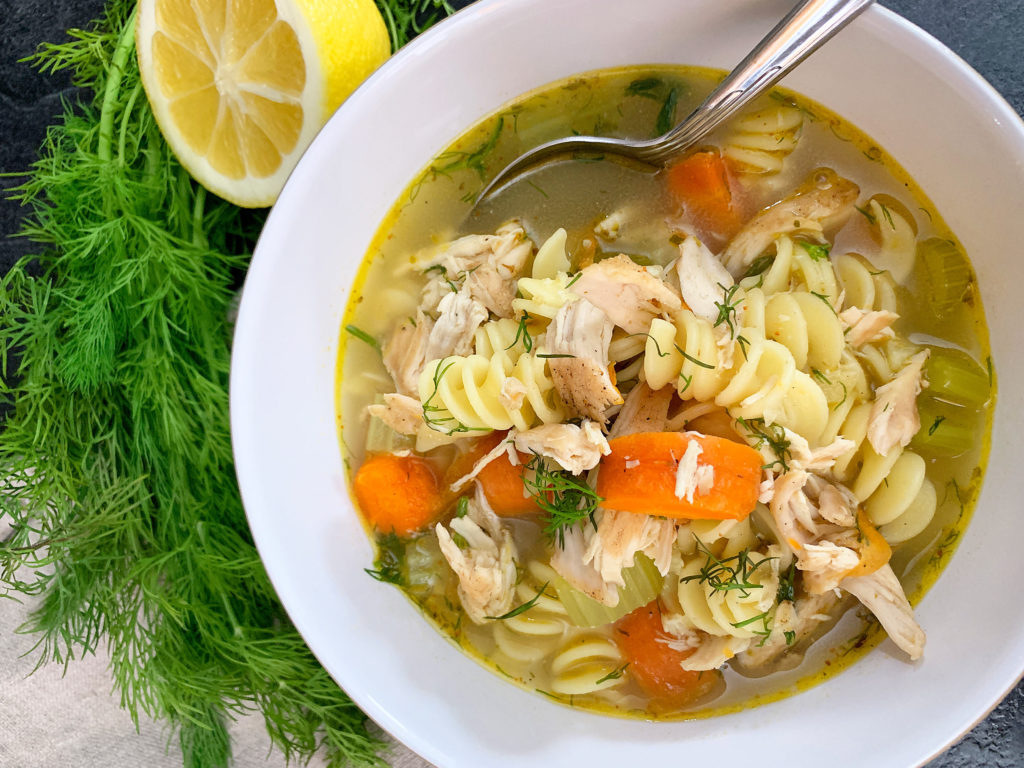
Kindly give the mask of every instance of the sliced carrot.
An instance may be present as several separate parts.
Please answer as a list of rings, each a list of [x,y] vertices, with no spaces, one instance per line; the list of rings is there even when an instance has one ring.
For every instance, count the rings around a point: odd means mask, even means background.
[[[639,433],[609,440],[611,453],[601,459],[596,491],[604,498],[603,507],[616,510],[687,519],[744,519],[753,509],[758,496],[763,460],[758,452],[746,445],[722,438],[695,433],[662,432],[658,433]],[[702,448],[697,465],[713,467],[713,483],[706,493],[695,491],[692,502],[676,495],[677,474],[680,461],[693,440]]]
[[[519,452],[520,464],[513,467],[507,455],[502,455],[485,466],[476,477],[482,486],[485,497],[495,513],[503,517],[513,517],[540,513],[540,509],[532,497],[526,494],[523,479],[524,465],[530,457]],[[457,458],[446,473],[445,480],[447,486],[469,473],[477,462],[506,438],[506,432],[494,432],[478,439],[471,449]]]
[[[355,494],[360,508],[367,521],[380,532],[407,535],[425,528],[438,518],[446,505],[446,500],[439,480],[429,460],[414,456],[398,456],[391,454],[379,454],[367,458],[357,472],[353,482]]]
[[[669,193],[704,240],[715,246],[725,243],[738,231],[744,221],[738,201],[734,196],[729,168],[716,150],[700,150],[671,166],[664,172]]]
[[[649,698],[656,709],[667,710],[679,709],[694,703],[711,692],[719,685],[720,673],[716,671],[695,672],[683,670],[681,664],[695,649],[677,650],[667,644],[673,638],[664,631],[657,599],[625,616],[616,623],[613,635],[628,664],[627,672]]]
[[[860,535],[858,554],[860,558],[858,564],[846,573],[846,577],[856,577],[869,575],[888,563],[892,555],[891,547],[872,523],[863,509],[859,508],[857,514],[857,528]]]

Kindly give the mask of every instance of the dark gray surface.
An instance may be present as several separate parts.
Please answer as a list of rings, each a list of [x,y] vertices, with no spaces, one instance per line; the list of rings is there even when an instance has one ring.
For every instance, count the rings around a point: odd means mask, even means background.
[[[45,134],[46,126],[59,111],[60,95],[73,96],[67,76],[43,76],[16,61],[32,52],[39,41],[60,39],[65,28],[86,24],[101,12],[102,0],[0,0],[0,172],[22,171],[30,165]],[[1024,0],[887,0],[886,5],[940,39],[976,69],[1003,94],[1020,115],[1024,113]],[[1002,768],[1024,768],[1024,682],[956,746],[930,764],[931,768],[958,768],[970,766],[998,766]],[[18,256],[32,251],[31,243],[5,237],[16,230],[20,212],[17,206],[4,200],[0,205],[0,271],[5,271]],[[0,178],[0,189],[12,186],[15,180]]]

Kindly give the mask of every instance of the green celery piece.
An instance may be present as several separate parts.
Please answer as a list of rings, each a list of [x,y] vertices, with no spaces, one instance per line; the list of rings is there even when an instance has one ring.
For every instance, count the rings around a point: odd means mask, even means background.
[[[966,259],[957,246],[950,241],[940,238],[929,238],[918,245],[917,256],[923,266],[931,305],[937,316],[941,317],[960,304],[970,284],[972,277],[970,268]]]
[[[910,443],[911,447],[922,455],[934,458],[954,458],[964,453],[978,438],[977,412],[954,405],[927,396],[919,398],[918,405],[921,427]]]
[[[967,354],[958,350],[943,348],[932,348],[932,353],[925,365],[925,377],[929,384],[926,394],[955,404],[977,409],[984,405],[991,395],[988,375],[982,366]]]
[[[605,606],[572,586],[559,576],[554,579],[553,584],[562,603],[565,607],[571,621],[578,627],[588,627],[601,626],[615,621],[636,609],[647,604],[657,597],[662,587],[663,578],[650,558],[642,554],[637,554],[632,566],[623,570],[624,586],[619,589],[619,603],[613,607]]]
[[[400,434],[385,424],[378,416],[371,416],[368,425],[365,447],[367,453],[392,453],[399,450],[414,448],[414,442],[412,438]]]

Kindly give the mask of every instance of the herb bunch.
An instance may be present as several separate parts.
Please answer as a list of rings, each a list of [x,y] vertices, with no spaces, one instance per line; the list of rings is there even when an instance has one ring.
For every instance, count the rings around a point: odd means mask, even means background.
[[[551,540],[557,539],[560,546],[564,548],[565,530],[584,520],[588,520],[596,527],[594,515],[603,499],[583,480],[576,477],[567,471],[550,469],[543,458],[536,454],[525,467],[528,471],[524,476],[524,485],[544,513],[542,520],[544,533]]]
[[[382,765],[381,742],[367,733],[365,717],[316,661],[287,617],[262,567],[247,526],[235,481],[228,419],[229,310],[263,219],[207,194],[178,163],[160,135],[141,85],[135,57],[133,0],[109,0],[105,16],[89,30],[72,30],[66,43],[42,45],[32,62],[43,71],[70,70],[89,100],[64,106],[62,116],[49,129],[38,160],[12,194],[27,210],[22,234],[40,245],[38,255],[20,262],[0,281],[0,392],[6,416],[0,450],[0,521],[11,526],[0,545],[0,595],[41,595],[41,603],[25,629],[38,637],[39,663],[63,663],[107,645],[114,684],[129,714],[164,719],[177,731],[186,765],[205,768],[228,765],[231,750],[225,723],[246,710],[261,709],[272,740],[289,759],[304,761],[322,747],[331,765]],[[418,31],[405,20],[404,39]]]

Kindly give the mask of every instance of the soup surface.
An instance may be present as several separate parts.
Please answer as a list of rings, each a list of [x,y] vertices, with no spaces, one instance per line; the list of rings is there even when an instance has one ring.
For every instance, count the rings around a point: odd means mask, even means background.
[[[721,74],[694,67],[608,69],[544,87],[478,123],[433,161],[397,202],[370,249],[346,316],[338,378],[339,428],[357,504],[380,553],[369,575],[399,586],[455,643],[511,680],[568,705],[651,718],[705,716],[791,693],[843,668],[888,634],[909,660],[924,656],[925,636],[911,610],[954,550],[980,484],[994,396],[993,368],[973,273],[956,239],[906,173],[865,135],[823,107],[783,90],[773,91],[668,169],[653,169],[591,156],[574,156],[539,168],[471,212],[474,197],[493,173],[530,146],[571,133],[648,137],[664,132],[704,98]]]

